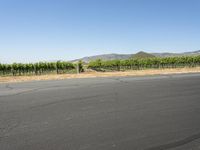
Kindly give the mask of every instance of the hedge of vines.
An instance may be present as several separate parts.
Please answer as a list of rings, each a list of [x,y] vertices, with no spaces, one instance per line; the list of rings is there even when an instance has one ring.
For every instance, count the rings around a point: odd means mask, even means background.
[[[111,70],[115,71],[126,70],[130,69],[135,70],[145,69],[152,68],[174,68],[187,67],[191,67],[200,66],[200,56],[183,56],[181,57],[166,57],[162,58],[158,57],[153,58],[137,59],[118,60],[112,60],[104,61],[99,59],[94,61],[92,61],[88,64],[88,68],[93,69],[99,71],[107,71]]]
[[[44,74],[53,73],[53,72],[58,74],[65,73],[68,71],[75,69],[76,65],[73,64],[69,62],[59,61],[57,62],[48,62],[30,63],[24,64],[20,63],[6,64],[0,64],[0,75],[14,75],[12,76],[21,75],[39,75]],[[78,64],[81,65],[81,63]],[[81,69],[81,66],[80,67]]]

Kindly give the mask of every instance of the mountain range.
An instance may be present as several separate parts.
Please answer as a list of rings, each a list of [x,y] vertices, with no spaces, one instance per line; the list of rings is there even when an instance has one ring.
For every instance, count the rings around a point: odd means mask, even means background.
[[[128,59],[132,57],[137,57],[143,55],[143,56],[160,57],[167,57],[184,56],[189,56],[200,55],[200,50],[196,50],[198,51],[185,52],[181,53],[148,53],[141,51],[135,54],[118,54],[114,53],[108,54],[97,55],[84,57],[79,59],[72,60],[69,62],[76,62],[81,60],[82,61],[88,63],[90,61],[98,59],[106,60],[123,59]]]

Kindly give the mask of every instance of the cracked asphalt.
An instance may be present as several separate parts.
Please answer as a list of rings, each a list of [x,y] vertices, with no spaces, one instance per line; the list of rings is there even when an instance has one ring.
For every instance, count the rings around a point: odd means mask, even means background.
[[[182,74],[180,75],[165,75],[141,77],[124,77],[102,78],[78,79],[72,79],[53,81],[40,81],[6,84],[0,84],[0,150],[163,150],[168,149],[173,150],[200,150],[200,74]]]

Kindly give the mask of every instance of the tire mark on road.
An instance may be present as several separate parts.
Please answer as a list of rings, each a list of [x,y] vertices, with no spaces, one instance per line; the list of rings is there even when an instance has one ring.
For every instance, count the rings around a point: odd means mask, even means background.
[[[15,96],[23,94],[25,94],[38,91],[41,90],[47,89],[60,88],[64,88],[67,86],[54,86],[50,87],[46,87],[36,88],[31,89],[16,93],[8,95],[1,95],[0,98],[3,97]],[[14,88],[9,86],[8,84],[6,87],[6,88],[10,88],[8,89],[13,90]],[[76,87],[80,85],[74,85]]]
[[[8,84],[6,84],[5,87],[6,88],[10,90],[11,90],[15,89]]]
[[[56,104],[66,102],[77,100],[79,101],[82,100],[90,99],[105,96],[103,95],[90,95],[92,96],[79,97],[67,99],[63,99],[58,101],[55,101],[44,104],[33,106],[28,109],[32,109],[37,108],[44,107]]]
[[[144,149],[147,150],[165,150],[178,147],[185,145],[194,141],[200,139],[200,133],[196,134],[195,134],[191,136],[187,137],[184,139],[177,141],[172,142],[167,144],[155,146],[150,148]]]

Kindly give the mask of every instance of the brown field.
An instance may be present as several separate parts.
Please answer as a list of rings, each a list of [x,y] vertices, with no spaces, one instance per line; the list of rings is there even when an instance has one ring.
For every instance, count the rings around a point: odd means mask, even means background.
[[[165,69],[154,69],[140,70],[136,70],[120,72],[101,72],[89,71],[79,74],[59,74],[61,75],[53,74],[46,75],[32,76],[14,76],[0,77],[0,83],[15,82],[33,81],[48,80],[58,80],[74,78],[85,78],[104,77],[108,77],[127,76],[138,76],[153,75],[157,75],[172,74],[191,73],[196,73],[200,72],[200,67],[196,67],[194,68],[183,68]]]

